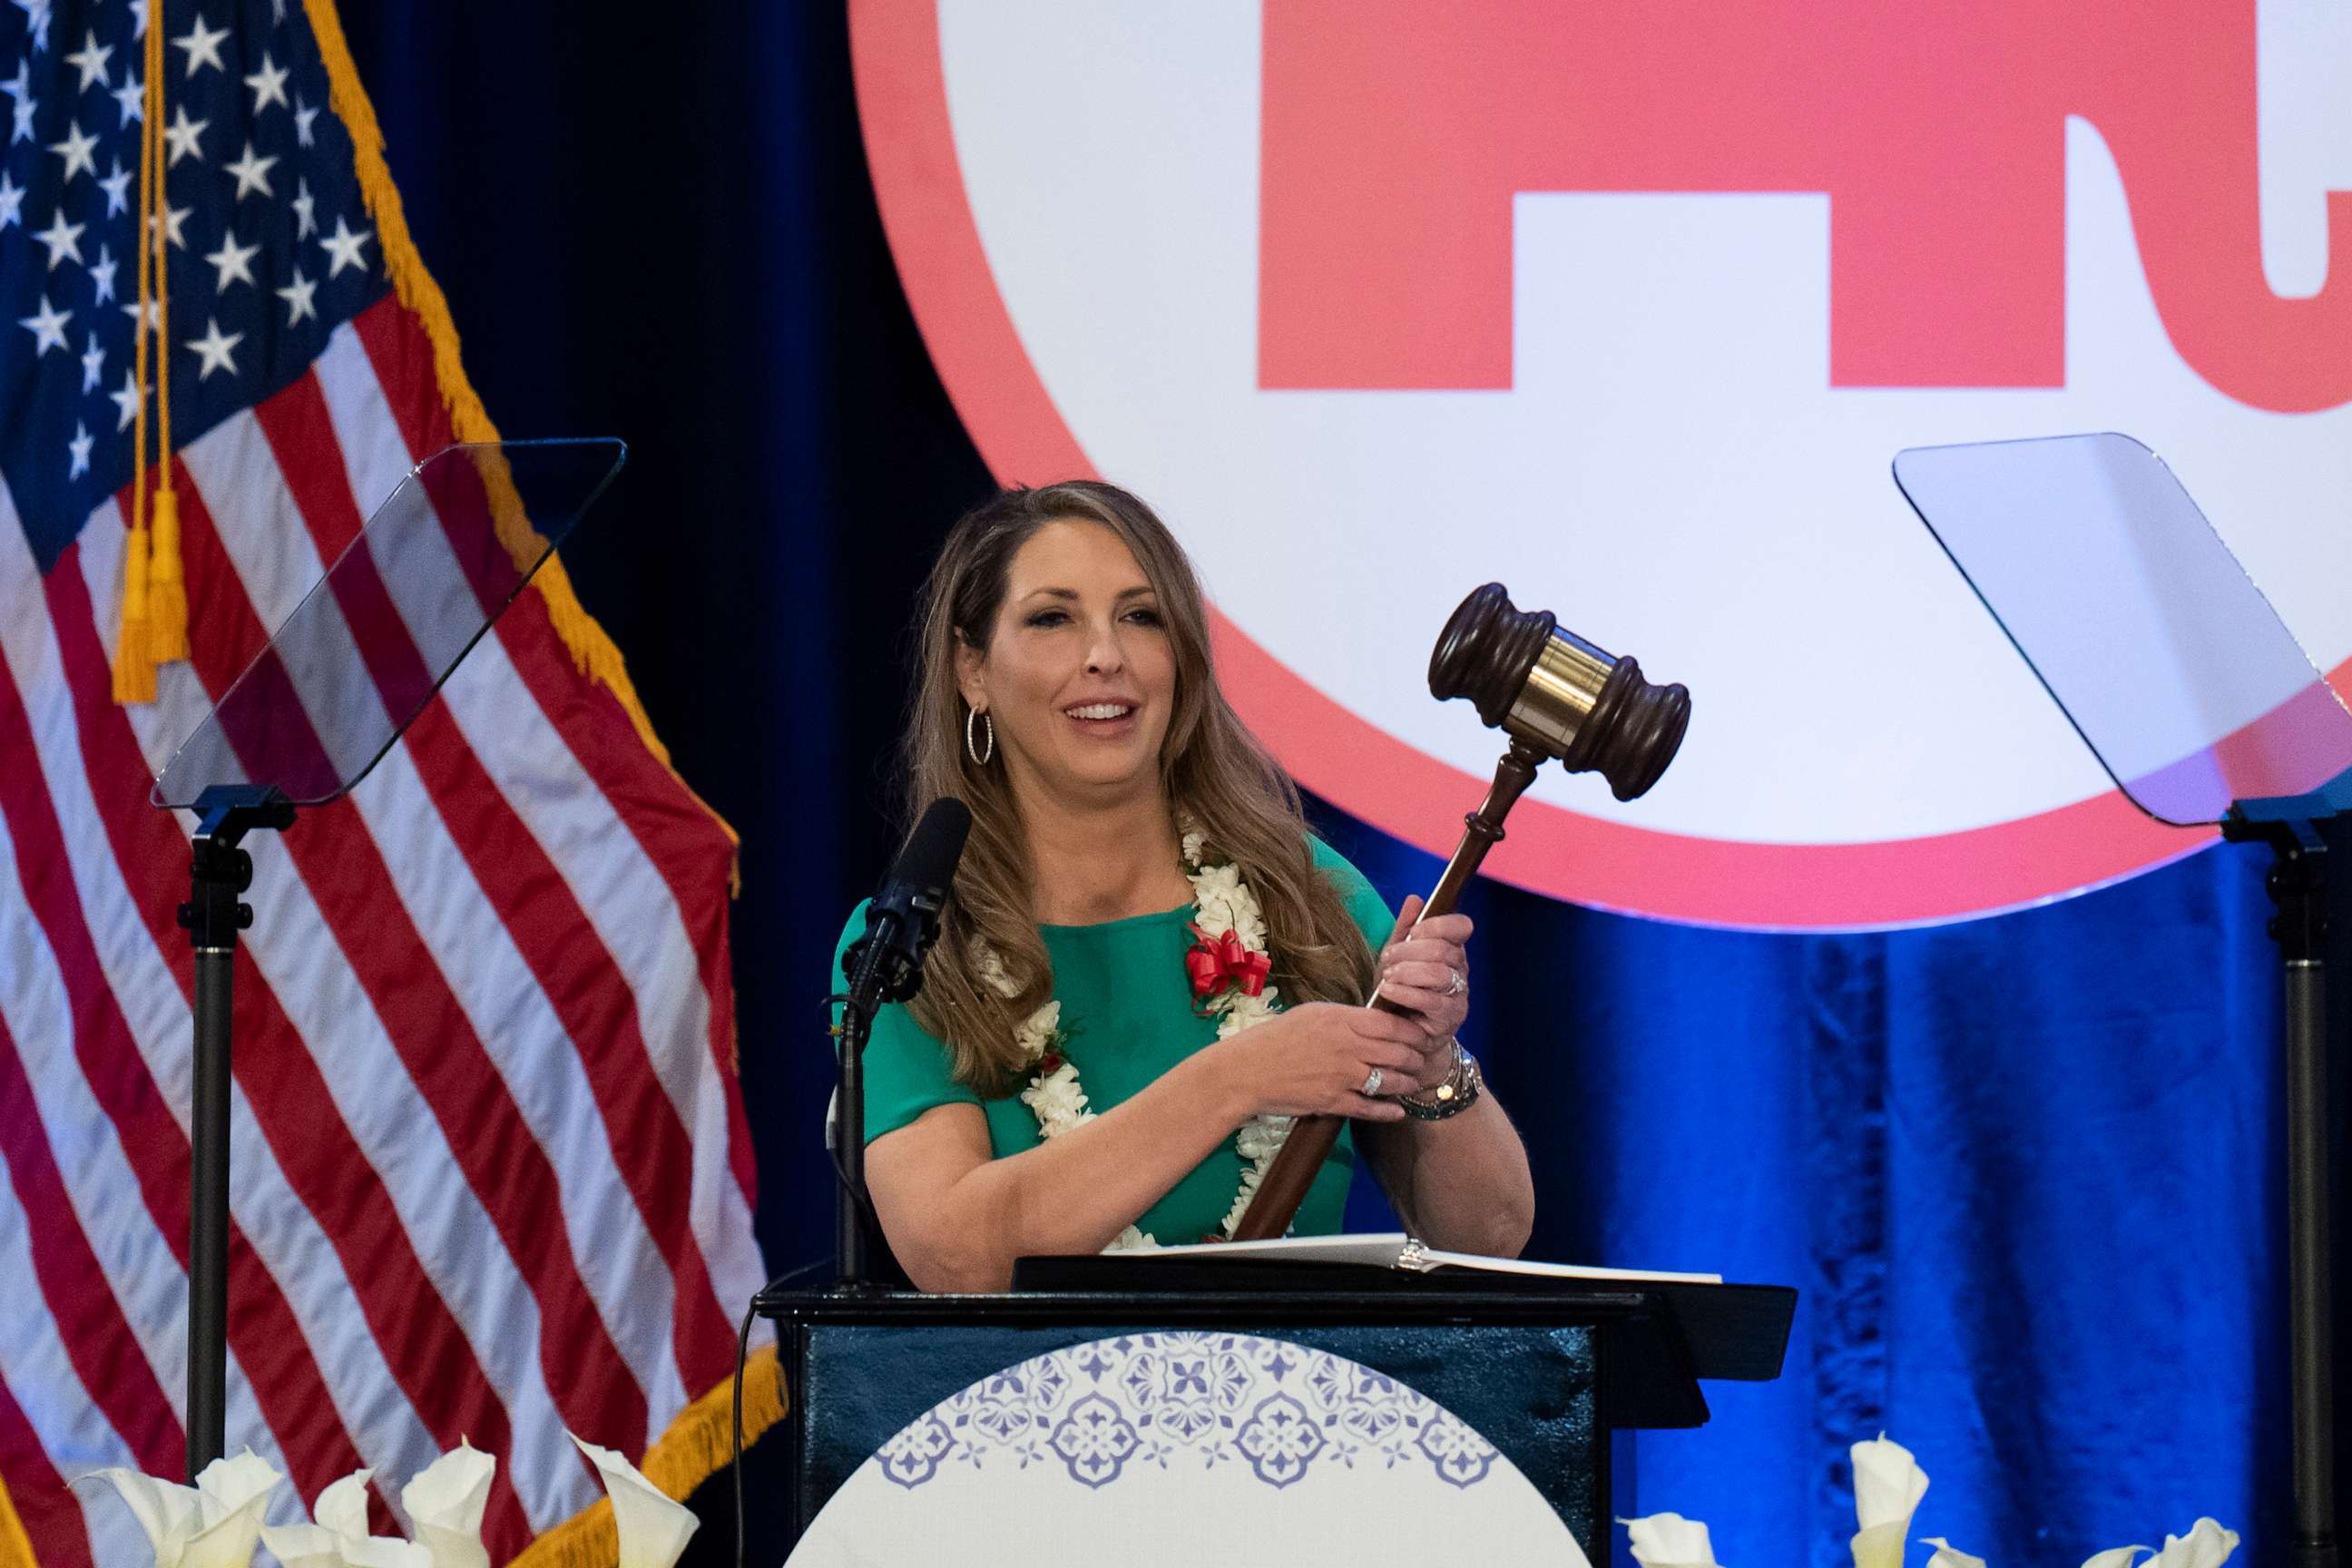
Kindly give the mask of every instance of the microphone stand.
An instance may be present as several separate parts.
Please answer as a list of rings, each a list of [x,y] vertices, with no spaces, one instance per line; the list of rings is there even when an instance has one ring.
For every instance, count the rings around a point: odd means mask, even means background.
[[[863,1211],[870,1204],[865,1180],[865,1086],[862,1059],[884,986],[884,964],[901,918],[896,910],[880,910],[874,915],[851,979],[837,1035],[837,1094],[834,1156],[838,1185],[836,1206],[836,1290],[857,1291],[871,1288]]]

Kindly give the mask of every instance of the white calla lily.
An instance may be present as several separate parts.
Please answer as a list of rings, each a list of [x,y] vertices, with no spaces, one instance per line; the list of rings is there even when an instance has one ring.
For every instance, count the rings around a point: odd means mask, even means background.
[[[597,1469],[612,1502],[618,1543],[618,1568],[673,1568],[700,1523],[691,1511],[660,1490],[618,1452],[586,1442],[567,1431],[572,1442]]]
[[[435,1568],[429,1549],[402,1538],[359,1537],[350,1540],[325,1527],[312,1523],[280,1527],[262,1526],[261,1541],[284,1568]]]
[[[312,1518],[317,1524],[346,1539],[357,1540],[368,1538],[368,1488],[373,1478],[374,1469],[362,1468],[330,1484],[320,1494],[312,1506]]]
[[[109,1468],[80,1479],[102,1480],[114,1488],[147,1535],[158,1568],[249,1568],[269,1494],[282,1477],[248,1449],[236,1457],[216,1459],[201,1472],[194,1488],[171,1483],[123,1468]]]
[[[2141,1568],[2218,1568],[2232,1555],[2240,1542],[2239,1536],[2210,1518],[2199,1518],[2187,1537],[2167,1536],[2165,1545]]]
[[[1877,1439],[1856,1443],[1850,1447],[1859,1529],[1849,1543],[1855,1568],[1902,1568],[1904,1551],[1912,1517],[1930,1483],[1909,1450],[1882,1435]]]
[[[1876,1439],[1853,1444],[1851,1450],[1858,1530],[1849,1542],[1855,1568],[1903,1568],[1906,1535],[1931,1481],[1910,1450],[1881,1435]],[[2143,1545],[2122,1546],[2098,1552],[2081,1565],[2085,1568],[2222,1568],[2241,1543],[2238,1535],[2210,1518],[2199,1518],[2186,1537],[2168,1536],[2160,1551]],[[1671,1512],[1617,1521],[1627,1528],[1634,1559],[1644,1568],[1717,1568],[1706,1525]],[[1936,1549],[1924,1568],[1989,1568],[1985,1560],[1958,1549],[1942,1537],[1924,1537],[1918,1542]]]
[[[1633,1556],[1644,1568],[1719,1568],[1713,1552],[1708,1528],[1705,1523],[1669,1511],[1636,1519],[1620,1519],[1627,1530]]]
[[[347,1568],[436,1568],[433,1553],[425,1545],[396,1537],[366,1537],[344,1543],[343,1550]]]
[[[312,1503],[312,1523],[261,1528],[261,1542],[285,1568],[435,1568],[429,1549],[399,1537],[373,1537],[368,1533],[368,1489],[375,1471],[363,1468],[328,1485]]]
[[[161,1480],[128,1468],[110,1467],[79,1477],[76,1482],[100,1481],[113,1488],[147,1536],[160,1568],[177,1563],[198,1521],[200,1495],[194,1489]]]
[[[416,1542],[429,1552],[431,1568],[489,1568],[489,1558],[479,1535],[496,1466],[496,1459],[474,1449],[463,1438],[459,1447],[442,1456],[402,1488],[401,1507],[409,1514]]]
[[[334,1531],[313,1522],[281,1526],[262,1525],[260,1542],[278,1560],[282,1568],[351,1568],[340,1536]]]

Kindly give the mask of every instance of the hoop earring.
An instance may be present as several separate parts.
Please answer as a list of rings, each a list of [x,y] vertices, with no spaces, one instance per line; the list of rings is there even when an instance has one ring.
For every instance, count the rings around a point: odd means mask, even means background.
[[[966,744],[968,755],[975,765],[984,767],[992,758],[995,749],[995,741],[992,721],[983,710],[968,710],[966,727]],[[973,722],[976,719],[985,727],[987,752],[982,754],[974,740]]]

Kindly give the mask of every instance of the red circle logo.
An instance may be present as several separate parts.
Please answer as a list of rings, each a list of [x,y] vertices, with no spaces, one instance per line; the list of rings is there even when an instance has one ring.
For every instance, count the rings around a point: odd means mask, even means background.
[[[2021,906],[2138,872],[2210,841],[2146,819],[2118,795],[1889,481],[1887,461],[1902,447],[2116,428],[2160,450],[2322,666],[2352,670],[2352,200],[2326,184],[2352,145],[2332,84],[2352,63],[2352,30],[2251,7],[2224,25],[2109,2],[2065,8],[2004,0],[1948,38],[1867,0],[1768,0],[1676,16],[1629,3],[1431,7],[1388,0],[998,6],[973,0],[854,0],[851,23],[860,110],[880,210],[917,319],[950,395],[992,469],[1007,483],[1100,474],[1146,494],[1187,542],[1212,593],[1222,677],[1242,713],[1304,786],[1397,837],[1444,853],[1501,747],[1465,705],[1433,703],[1422,679],[1430,641],[1460,595],[1486,579],[1695,696],[1690,738],[1656,790],[1620,806],[1597,779],[1549,773],[1516,810],[1489,872],[1553,897],[1679,921],[1759,928],[1853,928],[1934,921]]]

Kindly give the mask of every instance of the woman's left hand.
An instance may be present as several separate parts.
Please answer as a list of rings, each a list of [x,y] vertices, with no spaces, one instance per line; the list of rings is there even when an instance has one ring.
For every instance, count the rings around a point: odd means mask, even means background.
[[[1410,895],[1401,911],[1395,931],[1379,956],[1379,996],[1403,1009],[1419,1022],[1433,1047],[1429,1058],[1431,1076],[1413,1087],[1418,1089],[1433,1089],[1448,1076],[1453,1066],[1451,1050],[1436,1050],[1457,1033],[1468,1013],[1468,964],[1465,946],[1474,928],[1468,916],[1457,913],[1433,917],[1416,925],[1424,900]]]

